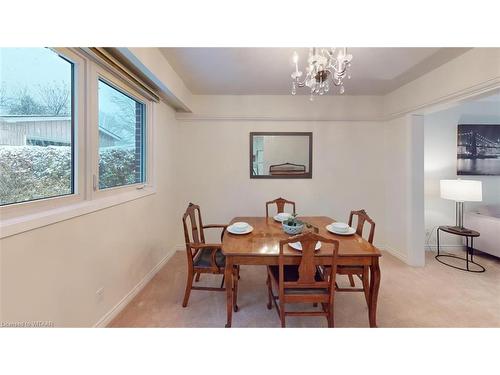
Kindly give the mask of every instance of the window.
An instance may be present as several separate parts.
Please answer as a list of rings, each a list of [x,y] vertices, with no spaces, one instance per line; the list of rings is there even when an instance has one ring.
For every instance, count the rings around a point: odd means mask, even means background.
[[[94,48],[0,48],[0,238],[147,196],[155,193],[153,157],[154,104],[158,99],[154,89],[120,67],[117,61],[106,59],[106,51]]]
[[[100,79],[98,83],[99,161],[99,189],[103,189],[140,183],[145,181],[144,139],[145,135],[145,105]]]
[[[0,48],[0,200],[0,206],[58,196],[74,194],[74,120],[73,109],[74,87],[73,82],[74,64],[48,48]]]

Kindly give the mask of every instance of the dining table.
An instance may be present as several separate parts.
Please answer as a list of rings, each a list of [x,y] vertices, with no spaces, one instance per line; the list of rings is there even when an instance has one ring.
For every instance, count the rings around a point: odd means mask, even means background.
[[[261,265],[265,266],[278,265],[279,251],[279,241],[291,237],[282,230],[282,224],[272,217],[236,217],[231,220],[230,224],[237,222],[245,222],[252,226],[253,230],[246,234],[233,234],[225,230],[222,241],[222,251],[226,258],[225,272],[227,304],[227,317],[226,328],[231,327],[234,302],[234,283],[232,270],[234,266],[249,265]],[[305,230],[313,230],[321,236],[338,240],[339,246],[337,261],[337,265],[352,266],[369,266],[369,294],[368,303],[369,323],[370,327],[376,327],[376,311],[381,275],[379,263],[381,251],[357,234],[347,235],[340,235],[332,233],[325,228],[336,220],[326,216],[300,216],[299,220],[305,223]],[[285,264],[296,265],[300,263],[301,252],[290,247],[284,246]],[[324,264],[328,263],[328,255],[331,261],[332,245],[325,244],[317,251],[318,259],[318,264],[323,264],[320,259],[324,257]]]

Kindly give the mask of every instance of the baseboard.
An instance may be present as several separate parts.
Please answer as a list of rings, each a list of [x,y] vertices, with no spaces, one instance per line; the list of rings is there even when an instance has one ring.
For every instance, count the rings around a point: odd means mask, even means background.
[[[107,326],[130,302],[145,286],[157,273],[170,258],[174,255],[177,250],[177,246],[175,246],[165,257],[161,259],[159,263],[152,268],[143,278],[138,284],[133,287],[131,291],[126,294],[120,301],[97,322],[94,326],[96,328],[102,328]]]
[[[379,246],[379,250],[380,249],[387,252],[407,264],[410,265],[407,255],[387,248],[380,248]],[[450,250],[452,249],[461,250],[465,249],[463,245],[440,245],[440,249],[442,250],[446,249]],[[429,244],[425,245],[425,251],[437,252],[437,245],[434,245]]]
[[[407,255],[387,248],[378,248],[381,250],[385,251],[402,261],[406,264],[409,264]]]

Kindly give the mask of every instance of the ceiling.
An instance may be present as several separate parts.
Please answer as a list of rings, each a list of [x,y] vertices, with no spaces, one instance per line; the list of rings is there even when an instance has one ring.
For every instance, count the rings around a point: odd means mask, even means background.
[[[304,70],[304,63],[307,58],[308,48],[241,48],[161,48],[161,51],[192,93],[202,95],[289,95],[291,90],[291,80],[290,75],[293,69],[291,57],[295,50],[299,55],[299,69]],[[351,70],[352,80],[346,80],[345,95],[383,95],[415,79],[467,51],[467,48],[384,48],[349,48],[348,52],[353,55]],[[298,94],[308,95],[307,89],[298,89]]]

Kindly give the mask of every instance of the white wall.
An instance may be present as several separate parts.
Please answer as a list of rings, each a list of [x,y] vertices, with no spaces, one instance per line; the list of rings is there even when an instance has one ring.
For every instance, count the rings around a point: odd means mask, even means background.
[[[435,245],[435,227],[441,225],[453,225],[455,221],[455,206],[454,202],[440,198],[439,183],[440,179],[454,179],[458,178],[478,180],[482,181],[483,189],[483,202],[465,203],[465,211],[472,211],[484,205],[500,204],[500,176],[457,176],[456,170],[457,164],[456,154],[457,150],[457,124],[500,124],[500,101],[496,99],[492,101],[473,101],[464,103],[445,110],[425,115],[425,223],[426,231],[434,234],[428,239],[431,245]],[[461,243],[459,238],[455,236],[444,236],[444,245],[457,245]]]
[[[307,121],[311,120],[324,121],[368,121],[379,120],[382,116],[383,104],[383,96],[328,96],[316,97],[311,103],[308,96],[274,95],[235,95],[231,96],[225,95],[193,95],[192,100],[192,113],[177,113],[177,119],[209,119],[220,120],[235,119],[240,120],[244,119],[253,120],[276,120],[280,121],[287,120]]]
[[[412,265],[424,265],[424,240],[425,236],[424,221],[424,196],[423,153],[424,149],[423,122],[417,115],[423,115],[429,111],[500,87],[500,48],[474,48],[432,71],[384,96],[383,101],[383,117],[389,119],[384,122],[387,146],[387,166],[385,172],[387,176],[387,208],[386,221],[388,230],[386,247],[397,250],[397,255]],[[470,66],[475,66],[471,71]]]
[[[384,177],[383,173],[384,153],[383,133],[379,122],[249,121],[181,121],[179,125],[179,143],[183,145],[182,164],[178,175],[183,187],[179,192],[179,215],[189,202],[200,204],[206,222],[226,223],[236,215],[259,216],[265,215],[265,202],[281,196],[297,203],[297,212],[301,215],[327,215],[340,220],[347,221],[350,210],[365,208],[377,223],[375,242],[381,246],[384,242]],[[310,131],[314,132],[313,145],[313,179],[264,180],[249,178],[249,135],[250,131]]]
[[[385,193],[384,202],[385,208],[386,246],[392,253],[411,265],[420,266],[424,265],[423,234],[423,160],[423,124],[421,116],[409,115],[386,122],[383,130],[384,134],[385,160],[384,169],[380,172],[384,174]]]
[[[117,48],[118,52],[134,66],[144,74],[159,87],[161,96],[166,99],[170,105],[180,111],[190,111],[192,99],[192,94],[186,86],[183,81],[176,73],[170,65],[168,61],[158,48],[138,48],[131,47],[127,48]]]
[[[460,100],[469,95],[474,95],[478,92],[500,87],[500,48],[474,48],[447,63],[386,95],[383,100],[384,106],[383,112],[384,116],[397,117],[416,110],[423,110],[427,107],[455,100]]]
[[[156,123],[155,138],[157,193],[149,196],[96,212],[2,239],[0,243],[1,251],[1,265],[0,274],[1,316],[3,321],[52,321],[57,326],[93,326],[138,284],[161,260],[171,253],[181,234],[180,220],[175,214],[176,198],[175,152],[177,143],[175,135],[177,125],[173,110],[162,103],[156,105],[155,114]],[[101,287],[105,288],[102,301],[97,300],[96,291]]]

